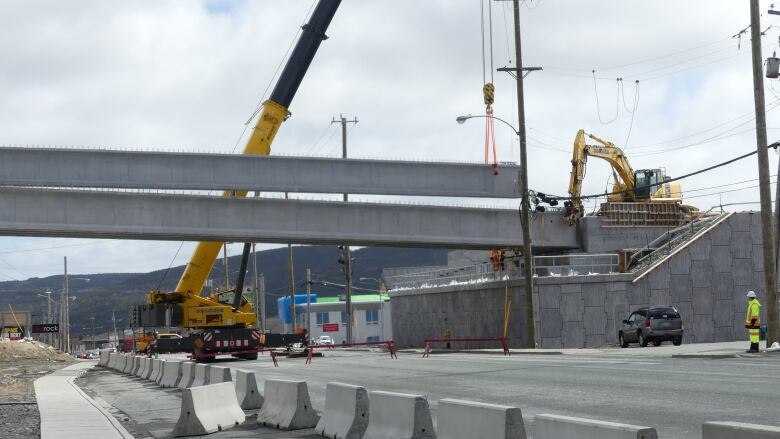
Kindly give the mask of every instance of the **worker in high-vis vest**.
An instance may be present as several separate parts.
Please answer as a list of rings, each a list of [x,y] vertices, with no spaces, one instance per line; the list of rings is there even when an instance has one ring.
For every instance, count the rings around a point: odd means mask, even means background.
[[[760,325],[760,311],[761,305],[757,299],[755,291],[750,291],[747,293],[748,305],[746,316],[745,325],[749,332],[750,344],[750,349],[746,352],[751,353],[759,353]]]

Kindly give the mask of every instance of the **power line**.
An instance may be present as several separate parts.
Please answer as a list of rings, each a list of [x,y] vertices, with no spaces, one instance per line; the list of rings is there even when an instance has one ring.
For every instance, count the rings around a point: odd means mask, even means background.
[[[758,181],[758,177],[754,179],[751,179],[734,182],[718,185],[700,188],[688,189],[684,191],[686,193],[712,189],[730,186],[738,184],[748,183]],[[769,177],[771,178],[776,177],[776,174]]]
[[[593,81],[597,115],[599,121],[602,125],[606,125],[612,123],[618,118],[619,114],[619,108],[620,92],[619,83],[620,79],[616,78],[617,89],[616,98],[616,108],[615,115],[613,118],[606,122],[601,118],[600,104],[598,90],[597,82],[596,81],[595,70],[593,70]]]
[[[306,154],[310,154],[317,146],[322,140],[328,132],[333,126],[333,124],[329,123],[318,138],[316,142],[310,147]]]
[[[686,49],[662,55],[644,59],[621,65],[614,66],[598,69],[601,70],[616,70],[635,65],[666,58],[678,55],[689,52],[706,47],[712,46],[718,44],[732,40],[729,36],[728,38],[721,39],[711,42],[696,46]]]
[[[673,151],[677,151],[714,142],[716,142],[743,134],[754,131],[754,128],[749,128],[726,135],[729,132],[752,121],[748,121],[746,122],[714,136],[700,141],[679,146],[656,150],[646,151],[641,151],[632,155],[635,157],[642,157],[668,153]]]
[[[760,187],[760,184],[755,185],[739,188],[727,190],[715,192],[690,196],[685,196],[686,199],[706,197],[709,196],[722,194],[727,193],[740,191],[744,190],[757,188]],[[770,181],[770,184],[775,184],[778,182],[776,181]]]
[[[77,247],[109,243],[114,240],[102,240],[98,242],[81,243],[79,244],[73,244],[58,246],[54,246],[37,248],[21,249],[16,249],[4,251],[0,251],[0,254],[11,254],[50,250],[64,248]]]

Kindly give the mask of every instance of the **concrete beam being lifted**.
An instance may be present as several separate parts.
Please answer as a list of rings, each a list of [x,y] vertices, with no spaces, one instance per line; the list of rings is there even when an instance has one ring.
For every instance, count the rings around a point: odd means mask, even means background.
[[[354,245],[465,248],[484,249],[520,246],[522,241],[518,211],[489,209],[391,204],[377,204],[232,197],[34,189],[28,188],[1,188],[0,193],[0,235],[163,240],[267,242],[314,244],[350,244]],[[538,215],[531,224],[534,247],[563,249],[577,247],[576,228],[565,225],[558,212]]]
[[[250,190],[280,192],[375,194],[384,195],[507,198],[520,198],[517,187],[518,167],[506,165],[501,168],[498,175],[493,175],[491,167],[477,164],[440,163],[272,156],[265,157],[225,154],[210,154],[63,149],[3,147],[0,151],[0,185],[93,188],[194,190]]]

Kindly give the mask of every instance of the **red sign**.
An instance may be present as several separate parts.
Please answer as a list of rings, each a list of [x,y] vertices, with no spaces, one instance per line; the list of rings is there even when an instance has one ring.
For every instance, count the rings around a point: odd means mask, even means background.
[[[339,324],[337,323],[324,323],[322,327],[323,332],[338,332],[339,330]]]

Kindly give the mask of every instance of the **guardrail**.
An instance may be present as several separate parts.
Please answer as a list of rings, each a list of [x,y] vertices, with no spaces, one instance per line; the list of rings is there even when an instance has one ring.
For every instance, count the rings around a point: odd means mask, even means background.
[[[520,279],[524,278],[522,257],[518,255],[512,255],[497,261],[483,262],[467,266],[442,268],[394,276],[389,276],[385,279],[391,290],[425,289],[453,285]],[[534,277],[563,277],[618,273],[618,254],[571,254],[569,255],[543,256],[534,257]]]

